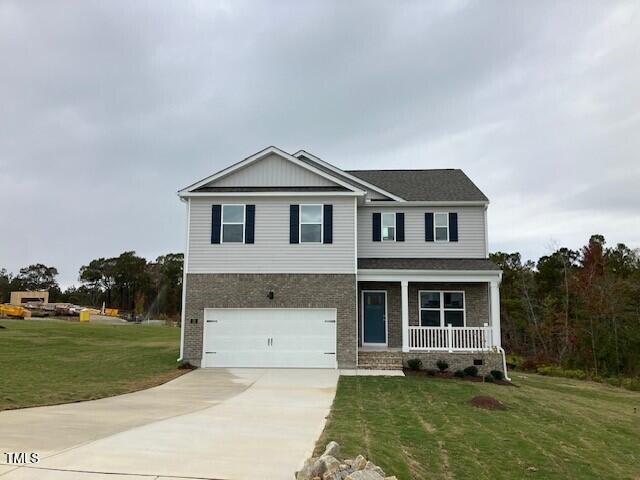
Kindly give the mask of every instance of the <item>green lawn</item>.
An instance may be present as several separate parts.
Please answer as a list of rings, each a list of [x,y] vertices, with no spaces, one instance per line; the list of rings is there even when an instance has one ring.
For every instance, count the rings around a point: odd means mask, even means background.
[[[347,455],[363,454],[384,469],[388,475],[395,474],[400,479],[508,479],[521,478],[554,479],[640,479],[640,394],[591,382],[520,374],[513,374],[513,380],[520,388],[442,379],[409,377],[341,377],[331,414],[317,450],[330,440],[338,441]],[[468,401],[476,395],[491,395],[507,405],[507,411],[488,411],[469,406]]]
[[[32,320],[0,320],[0,344],[0,410],[61,403],[100,398],[138,390],[165,382],[181,374],[185,370],[178,370],[176,360],[179,355],[179,329],[159,326],[82,324],[73,322]]]

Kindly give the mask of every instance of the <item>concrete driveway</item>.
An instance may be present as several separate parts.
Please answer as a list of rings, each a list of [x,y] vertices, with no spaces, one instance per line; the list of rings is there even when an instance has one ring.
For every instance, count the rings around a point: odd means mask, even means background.
[[[187,374],[162,386],[126,395],[81,403],[0,412],[0,480],[65,480],[210,479],[291,479],[294,472],[310,454],[323,427],[334,396],[339,372],[335,370],[201,369]],[[27,466],[8,465],[4,452],[37,452],[40,456],[40,462]]]

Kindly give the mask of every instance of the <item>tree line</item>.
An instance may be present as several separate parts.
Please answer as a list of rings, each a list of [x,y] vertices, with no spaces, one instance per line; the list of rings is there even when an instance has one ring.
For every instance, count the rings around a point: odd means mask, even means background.
[[[99,308],[104,304],[110,308],[116,308],[124,312],[138,316],[145,315],[155,318],[179,319],[181,309],[183,253],[171,253],[157,257],[155,261],[148,261],[131,250],[116,257],[95,259],[80,268],[78,280],[80,285],[61,289],[56,279],[59,271],[54,267],[36,263],[20,269],[16,275],[0,268],[0,303],[9,301],[11,291],[32,290],[49,290],[49,302],[64,302]]]
[[[603,236],[594,234],[587,244],[578,250],[560,248],[535,262],[522,260],[520,253],[493,253],[490,258],[504,270],[501,288],[501,320],[503,344],[507,352],[522,355],[533,367],[537,364],[557,364],[567,368],[589,371],[598,376],[640,376],[640,253],[622,244],[608,247]]]
[[[640,253],[621,243],[609,248],[602,235],[593,235],[587,244],[578,250],[559,248],[535,262],[522,260],[520,253],[493,252],[490,257],[503,271],[501,290],[501,320],[503,344],[507,352],[517,354],[534,366],[538,364],[557,364],[566,368],[586,370],[602,376],[640,376]],[[172,253],[158,257],[155,261],[149,261],[129,251],[112,258],[98,258],[81,267],[79,274],[80,287],[73,286],[61,291],[56,281],[57,269],[39,263],[21,269],[15,276],[0,269],[0,302],[7,302],[12,290],[50,290],[50,302],[65,302],[94,307],[106,306],[157,318],[179,318],[181,306],[183,255]]]

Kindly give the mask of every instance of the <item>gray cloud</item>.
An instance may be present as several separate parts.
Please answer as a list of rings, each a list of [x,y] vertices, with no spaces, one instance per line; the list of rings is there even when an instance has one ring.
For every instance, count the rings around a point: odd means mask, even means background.
[[[491,198],[490,237],[493,249],[520,250],[527,256],[543,255],[554,241],[576,248],[593,232],[640,247],[639,197],[640,105],[640,6],[634,2],[288,2],[16,2],[0,0],[0,200],[14,233],[0,235],[0,265],[13,270],[36,260],[59,266],[63,284],[74,283],[78,267],[93,258],[132,249],[149,257],[183,248],[184,211],[175,190],[271,143],[291,151],[303,147],[344,168],[396,166],[400,168],[462,167]]]

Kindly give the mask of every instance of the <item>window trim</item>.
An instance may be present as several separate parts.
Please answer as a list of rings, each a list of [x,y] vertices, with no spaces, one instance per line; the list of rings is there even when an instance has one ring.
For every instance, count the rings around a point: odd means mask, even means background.
[[[462,327],[467,327],[466,306],[466,294],[464,290],[418,290],[418,322],[419,326],[422,326],[422,317],[421,313],[423,310],[432,311],[440,311],[440,327],[429,327],[432,328],[448,328],[448,325],[444,324],[445,320],[444,311],[463,311],[463,323]],[[463,307],[461,308],[444,308],[444,293],[462,293]],[[421,307],[421,293],[438,293],[440,297],[440,307],[438,308]]]
[[[450,231],[449,212],[445,212],[439,211],[441,212],[434,212],[433,219],[433,232],[434,242],[450,242]],[[447,236],[446,240],[437,240],[437,228],[444,228],[444,226],[436,226],[436,218],[438,214],[446,216],[446,226]]]
[[[324,204],[299,204],[298,233],[299,244],[323,244],[324,234]],[[315,241],[311,242],[307,241],[303,241],[302,236],[302,225],[317,225],[319,222],[302,222],[302,206],[320,206],[320,237],[319,241]]]
[[[246,222],[246,204],[222,204],[221,212],[220,229],[220,243],[239,244],[245,244]],[[224,224],[231,225],[242,225],[242,242],[230,241],[224,242]],[[243,207],[243,217],[242,222],[225,222],[224,217],[224,209],[228,206],[239,206]]]
[[[380,227],[380,236],[381,242],[396,242],[397,236],[397,212],[381,212]],[[384,239],[384,215],[393,215],[393,227],[394,235],[393,239]]]

